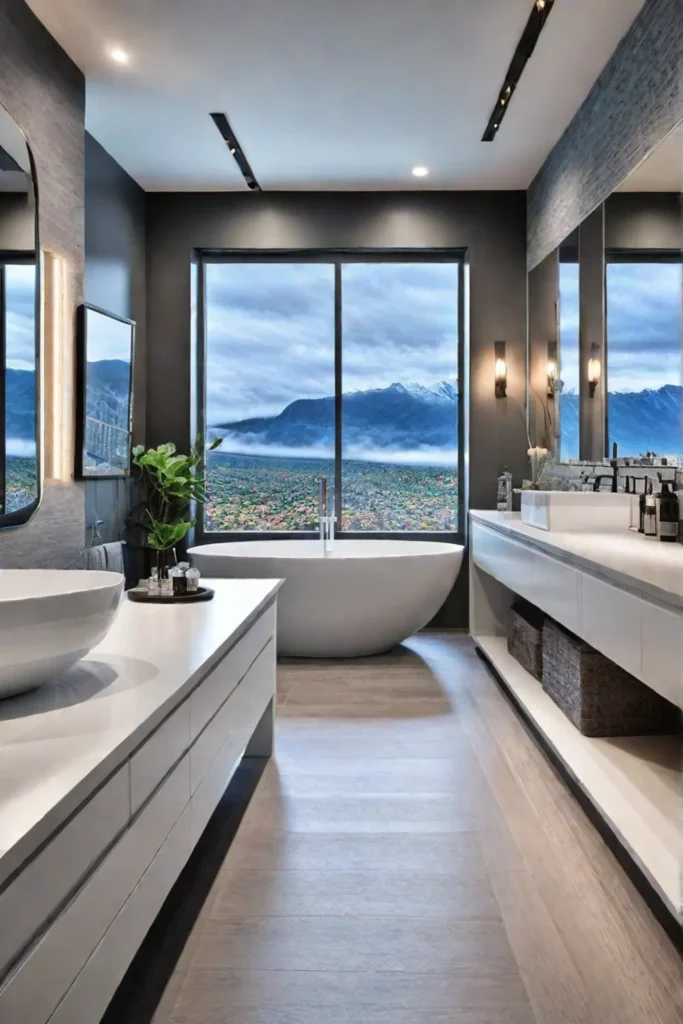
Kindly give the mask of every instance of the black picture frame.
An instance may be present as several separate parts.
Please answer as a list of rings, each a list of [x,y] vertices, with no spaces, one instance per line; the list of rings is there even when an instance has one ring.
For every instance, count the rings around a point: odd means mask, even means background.
[[[85,302],[78,308],[78,404],[76,448],[76,477],[83,480],[118,479],[129,477],[131,473],[132,422],[134,397],[133,380],[136,322]],[[97,362],[110,364],[96,374],[92,368]],[[93,415],[94,406],[99,403],[102,412],[97,416]],[[111,352],[111,358],[102,358],[107,355],[107,346]]]

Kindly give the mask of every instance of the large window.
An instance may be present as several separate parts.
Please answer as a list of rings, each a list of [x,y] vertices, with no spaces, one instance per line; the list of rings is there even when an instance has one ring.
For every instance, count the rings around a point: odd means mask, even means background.
[[[221,448],[208,457],[205,532],[312,531],[318,527],[318,479],[324,475],[335,489],[339,532],[458,532],[460,525],[458,487],[461,261],[330,259],[308,262],[207,260],[204,265],[205,408],[204,421],[207,437],[223,436]]]
[[[560,458],[563,462],[579,458],[579,386],[580,368],[579,345],[579,265],[575,258],[559,262],[559,333],[560,375],[563,385],[559,401],[560,427]]]
[[[37,362],[35,325],[36,313],[36,269],[34,264],[21,264],[7,263],[0,266],[0,307],[3,311],[2,336],[5,349],[5,448],[4,513],[10,513],[26,507],[36,500],[38,493],[38,468],[36,444],[37,390],[36,374]]]
[[[681,265],[679,256],[642,256],[608,257],[606,281],[607,289],[607,411],[609,448],[616,441],[622,454],[633,456],[649,452],[661,456],[679,456],[683,454],[681,442]]]

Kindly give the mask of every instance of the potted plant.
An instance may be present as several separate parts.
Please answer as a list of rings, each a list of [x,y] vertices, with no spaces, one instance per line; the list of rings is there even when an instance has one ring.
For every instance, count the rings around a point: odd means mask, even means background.
[[[144,530],[146,546],[156,552],[156,561],[160,579],[168,576],[169,567],[175,560],[175,549],[196,523],[191,514],[193,504],[205,502],[205,488],[204,459],[205,451],[212,451],[221,444],[223,438],[216,438],[206,450],[202,436],[198,437],[188,455],[179,454],[174,444],[169,442],[147,450],[141,445],[134,447],[132,454],[137,473],[137,481],[143,488],[144,497],[139,506],[138,525]]]

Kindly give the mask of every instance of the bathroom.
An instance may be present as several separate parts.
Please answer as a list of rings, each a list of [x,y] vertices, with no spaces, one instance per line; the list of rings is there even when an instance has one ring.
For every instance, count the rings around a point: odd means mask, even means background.
[[[489,5],[382,1],[350,12],[297,0],[286,9],[262,0],[242,10],[204,0],[109,6],[84,0],[0,0],[0,212],[0,281],[5,430],[0,452],[0,1019],[12,1024],[281,1024],[319,1022],[514,1024],[679,1022],[683,1003],[682,784],[683,546],[673,534],[673,492],[683,491],[680,318],[683,22],[678,0],[497,0]],[[29,275],[17,332],[11,288]],[[189,470],[177,487],[162,474],[175,457]],[[174,515],[158,496],[169,485]]]

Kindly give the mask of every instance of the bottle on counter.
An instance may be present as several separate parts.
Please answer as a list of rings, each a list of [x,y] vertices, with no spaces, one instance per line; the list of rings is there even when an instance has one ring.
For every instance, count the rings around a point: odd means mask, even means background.
[[[200,571],[195,568],[189,568],[186,573],[187,593],[196,593],[199,589]]]
[[[671,491],[669,483],[663,481],[659,502],[659,539],[664,542],[674,543],[678,540],[679,526],[679,501],[675,492]]]
[[[644,487],[642,492],[639,497],[639,521],[638,532],[644,534],[645,511],[646,507],[647,499],[651,482],[648,477],[644,477]]]
[[[645,497],[644,517],[643,524],[643,530],[645,537],[652,539],[656,539],[657,535],[657,505],[655,496],[651,491]]]
[[[512,474],[505,468],[503,472],[499,475],[497,483],[497,511],[502,512],[511,512],[513,506],[512,502],[513,496]]]

